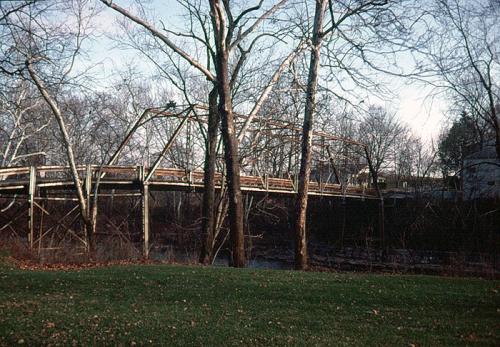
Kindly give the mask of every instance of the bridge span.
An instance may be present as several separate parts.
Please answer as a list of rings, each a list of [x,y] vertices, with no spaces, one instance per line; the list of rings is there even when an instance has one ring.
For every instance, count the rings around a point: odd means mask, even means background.
[[[51,232],[58,232],[61,237],[61,244],[65,237],[69,237],[81,244],[84,249],[88,248],[86,233],[78,224],[79,214],[76,191],[69,166],[40,166],[38,167],[20,167],[0,168],[0,232],[7,230],[21,239],[26,240],[31,250],[54,249],[58,247],[49,246],[43,247],[44,241]],[[177,168],[148,168],[142,166],[88,165],[76,167],[89,206],[96,190],[99,197],[139,197],[141,202],[136,204],[141,208],[143,252],[146,259],[149,254],[150,215],[149,208],[151,191],[184,191],[203,192],[204,172],[199,170],[190,171]],[[278,196],[293,196],[297,191],[297,177],[279,178],[274,177],[241,175],[241,189],[244,194]],[[312,197],[359,199],[377,199],[376,191],[362,186],[344,186],[327,182],[311,181],[308,194]],[[220,191],[225,185],[224,175],[218,171],[216,175],[216,189]],[[59,206],[58,202],[65,202],[73,207],[64,212],[61,207],[50,208],[51,204]],[[106,223],[118,232],[121,224],[107,218]],[[16,204],[15,213],[7,212]],[[94,187],[99,180],[98,191]]]
[[[150,175],[149,169],[141,166],[106,166],[89,165],[77,167],[82,183],[94,185],[99,174],[101,175],[99,189],[105,190],[110,189],[130,191],[138,189],[147,184],[151,190],[164,190],[169,191],[184,190],[201,191],[203,187],[204,172],[200,170],[189,171],[184,169],[174,168],[158,168]],[[0,168],[0,196],[16,194],[29,194],[30,189],[52,191],[75,189],[68,166],[41,166],[39,167],[28,167]],[[243,192],[254,193],[261,193],[277,195],[288,195],[297,193],[297,177],[279,178],[271,177],[267,175],[259,176],[241,175],[241,188]],[[376,198],[375,190],[360,186],[350,185],[343,187],[339,184],[325,182],[311,181],[309,187],[309,195],[314,196],[357,198]],[[216,190],[224,186],[224,176],[219,171],[216,175]]]

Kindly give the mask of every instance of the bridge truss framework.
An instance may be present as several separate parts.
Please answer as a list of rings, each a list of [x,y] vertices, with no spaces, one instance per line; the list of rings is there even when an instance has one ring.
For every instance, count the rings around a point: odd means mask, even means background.
[[[150,248],[150,195],[152,191],[184,191],[203,192],[204,171],[173,168],[161,168],[160,163],[188,121],[204,122],[200,115],[193,112],[195,108],[191,106],[177,113],[155,108],[147,109],[134,123],[115,152],[105,165],[93,165],[79,166],[77,169],[89,207],[95,191],[101,197],[138,199],[132,209],[140,207],[143,248],[143,256],[148,259]],[[54,232],[77,241],[83,250],[88,250],[86,231],[73,227],[79,218],[78,202],[75,193],[74,181],[67,166],[20,167],[0,168],[0,199],[5,207],[0,206],[0,233],[8,230],[19,238],[27,239],[30,251],[49,250],[53,247],[44,247],[44,239]],[[120,154],[133,136],[134,132],[152,118],[146,118],[151,114],[155,117],[170,117],[179,118],[180,122],[151,167],[114,165]],[[265,174],[257,176],[241,175],[241,188],[243,193],[252,194],[283,196],[293,196],[297,191],[298,178],[290,174],[285,178],[276,178]],[[309,187],[309,196],[336,197],[359,199],[382,199],[378,187],[369,190],[363,186],[357,186],[342,184],[339,179],[336,183],[323,182],[311,181]],[[263,122],[273,128],[290,130],[298,133],[301,129],[291,124],[273,120],[252,119],[239,115],[246,122]],[[58,201],[75,203],[56,220],[48,207],[50,203]],[[322,132],[314,132],[315,136],[323,140],[342,141],[363,147],[369,161],[368,152],[363,144],[349,139],[345,139]],[[224,189],[225,181],[223,173],[216,173],[216,190]],[[115,222],[108,218],[107,222],[119,235],[122,222]],[[15,213],[7,215],[6,211],[16,208]],[[331,160],[332,168],[338,180],[336,168]],[[23,218],[27,219],[26,224],[16,222]],[[20,231],[15,225],[25,225]],[[198,111],[206,109],[198,106]],[[329,148],[326,149],[331,159]],[[48,220],[50,225],[46,226]]]

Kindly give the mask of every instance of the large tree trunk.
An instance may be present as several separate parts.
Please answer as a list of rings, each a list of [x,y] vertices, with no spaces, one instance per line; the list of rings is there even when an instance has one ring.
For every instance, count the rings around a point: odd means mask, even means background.
[[[210,5],[216,45],[216,69],[217,73],[216,80],[219,96],[218,110],[221,121],[222,138],[224,143],[229,206],[230,237],[232,248],[231,265],[235,267],[245,267],[244,241],[243,216],[243,203],[240,185],[240,167],[238,151],[238,142],[236,137],[232,104],[232,100],[229,71],[229,63],[228,58],[229,54],[227,44],[225,18],[223,14],[223,7],[219,0],[211,0]]]
[[[209,104],[208,129],[204,167],[204,187],[202,213],[202,229],[204,237],[200,254],[200,263],[209,264],[213,263],[215,230],[215,176],[218,134],[219,118],[217,101],[218,97],[217,89],[215,86],[209,94]]]
[[[495,128],[496,136],[496,143],[495,141],[496,150],[497,160],[500,160],[500,127],[496,129]]]
[[[492,105],[491,110],[491,117],[495,134],[495,146],[496,150],[497,160],[500,160],[500,127],[499,120],[497,115],[497,111],[494,105]]]
[[[328,0],[317,0],[316,4],[311,51],[309,71],[303,127],[301,150],[301,158],[299,176],[298,192],[296,201],[295,224],[295,265],[296,269],[303,270],[307,268],[307,251],[306,228],[306,218],[308,198],[308,191],[310,178],[311,164],[311,154],[315,106],[320,58],[320,53],[322,41],[322,32],[324,15]]]

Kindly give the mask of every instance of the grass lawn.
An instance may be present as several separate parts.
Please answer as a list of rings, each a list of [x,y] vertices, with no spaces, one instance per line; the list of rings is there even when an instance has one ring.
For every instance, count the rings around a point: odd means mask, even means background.
[[[95,268],[78,271],[29,271],[0,266],[0,345],[24,344],[29,345],[179,345],[183,346],[262,345],[307,345],[364,346],[369,345],[412,346],[500,345],[500,282],[487,280],[412,276],[305,272],[156,265],[132,265]]]

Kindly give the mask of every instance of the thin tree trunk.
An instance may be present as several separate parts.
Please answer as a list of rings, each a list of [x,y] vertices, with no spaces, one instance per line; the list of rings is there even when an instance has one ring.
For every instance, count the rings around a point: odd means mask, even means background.
[[[89,213],[81,183],[78,173],[74,157],[73,150],[69,136],[63,116],[55,101],[48,92],[47,89],[34,70],[32,64],[28,60],[27,67],[30,75],[40,93],[49,106],[59,126],[67,156],[68,161],[70,168],[73,181],[77,193],[77,197],[82,220],[86,229],[87,247],[90,245],[88,234],[92,232],[93,228],[91,220],[88,215]]]
[[[364,149],[372,179],[372,184],[376,191],[377,196],[379,199],[379,214],[378,218],[379,226],[379,234],[380,236],[382,249],[385,255],[385,212],[384,201],[383,196],[378,184],[378,173],[373,165],[369,151],[365,145]]]
[[[226,27],[223,7],[219,0],[211,0],[210,5],[216,45],[216,68],[217,74],[216,78],[219,97],[218,109],[221,120],[221,128],[222,138],[224,143],[229,206],[230,237],[232,249],[231,265],[235,267],[245,267],[243,218],[243,203],[240,184],[240,167],[238,149],[238,142],[236,137],[232,104],[232,100],[229,71],[229,54],[227,44]]]
[[[211,264],[213,260],[215,229],[215,172],[218,137],[219,116],[217,106],[217,100],[218,94],[215,86],[209,94],[209,104],[208,127],[206,150],[204,166],[204,187],[202,213],[202,229],[204,237],[200,254],[200,263],[207,264]]]
[[[301,150],[301,161],[299,175],[298,194],[297,194],[295,218],[295,265],[296,269],[303,270],[307,268],[307,251],[306,228],[306,218],[308,198],[308,191],[310,178],[311,164],[311,155],[315,106],[320,58],[320,53],[322,41],[322,36],[323,20],[328,0],[317,0],[316,5],[313,32],[308,80],[302,137]]]

